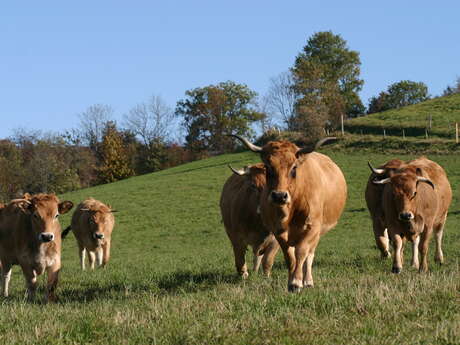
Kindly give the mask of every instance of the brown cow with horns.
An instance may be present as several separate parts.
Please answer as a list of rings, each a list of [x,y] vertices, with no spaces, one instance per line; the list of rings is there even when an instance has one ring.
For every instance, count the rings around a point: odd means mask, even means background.
[[[436,242],[435,260],[439,263],[443,263],[443,255],[441,246],[443,231],[452,197],[452,191],[445,172],[441,166],[425,157],[421,157],[403,165],[388,177],[381,179],[376,179],[372,182],[377,185],[384,185],[382,204],[385,224],[393,244],[394,252],[392,272],[400,273],[402,269],[403,248],[406,240],[413,242],[413,266],[423,272],[428,271],[428,264],[427,255],[430,239],[434,231]],[[384,169],[377,170],[373,173],[383,175],[388,173]],[[421,265],[419,265],[418,250],[421,254]]]
[[[313,151],[330,138],[321,139],[314,147],[301,149],[291,142],[285,141],[272,141],[260,148],[247,140],[235,135],[231,135],[241,141],[252,151],[260,154],[266,169],[267,185],[263,192],[260,204],[262,220],[269,230],[274,233],[283,251],[289,272],[288,291],[297,292],[304,286],[313,287],[312,266],[315,250],[319,242],[320,237],[336,225],[339,218],[343,211],[347,196],[347,188],[345,179],[341,170],[329,157]]]
[[[245,279],[248,275],[247,267],[245,261],[245,253],[248,245],[252,246],[254,257],[253,269],[256,273],[262,263],[264,273],[269,277],[274,259],[279,249],[279,245],[273,235],[264,227],[260,214],[260,198],[266,183],[264,164],[261,163],[250,166],[248,166],[241,170],[236,170],[230,167],[234,174],[229,177],[224,185],[221,196],[220,203],[222,218],[227,234],[232,244],[235,260],[236,271]]]

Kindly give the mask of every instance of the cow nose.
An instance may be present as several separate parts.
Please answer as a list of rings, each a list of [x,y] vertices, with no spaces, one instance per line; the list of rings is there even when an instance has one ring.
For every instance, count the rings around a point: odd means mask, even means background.
[[[399,216],[400,220],[407,221],[413,219],[413,214],[410,212],[401,212]]]
[[[288,198],[288,194],[287,192],[279,191],[272,191],[271,194],[272,200],[276,203],[280,204],[284,204],[287,202]]]
[[[104,238],[104,234],[100,233],[95,233],[94,236],[95,239],[102,239]]]
[[[54,240],[54,234],[50,233],[41,233],[39,236],[39,240],[43,242],[49,242]]]

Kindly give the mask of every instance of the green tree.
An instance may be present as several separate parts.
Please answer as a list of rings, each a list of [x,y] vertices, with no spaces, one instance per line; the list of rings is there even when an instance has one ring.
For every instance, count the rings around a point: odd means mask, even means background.
[[[103,132],[102,141],[100,149],[101,159],[101,165],[97,168],[98,174],[98,178],[101,183],[108,183],[123,179],[134,175],[134,172],[130,166],[130,160],[128,156],[126,148],[123,141],[123,134],[117,130],[115,122],[109,121],[106,126]]]
[[[214,152],[225,152],[234,148],[233,140],[226,136],[228,134],[235,134],[249,137],[253,135],[250,125],[255,121],[262,119],[264,115],[251,107],[257,94],[245,85],[236,83],[231,81],[227,81],[215,85],[211,85],[186,91],[186,98],[178,102],[176,107],[175,114],[183,119],[183,124],[186,130],[186,145],[193,153]]]
[[[378,97],[372,97],[369,102],[368,110],[368,114],[385,111],[419,103],[429,99],[428,88],[423,82],[415,82],[407,80],[403,80],[392,84],[388,87],[386,92],[381,92]]]
[[[294,88],[301,99],[302,98],[312,94],[316,94],[320,97],[327,92],[328,96],[324,100],[325,105],[328,109],[329,117],[340,117],[340,114],[332,113],[337,110],[343,111],[337,108],[337,104],[343,104],[343,110],[345,115],[349,117],[354,117],[360,114],[364,113],[365,109],[358,94],[362,88],[364,81],[359,78],[361,61],[357,51],[350,50],[347,46],[347,42],[339,35],[335,35],[331,31],[319,32],[310,37],[302,51],[296,58],[292,71],[294,78]],[[329,101],[335,105],[328,104]]]

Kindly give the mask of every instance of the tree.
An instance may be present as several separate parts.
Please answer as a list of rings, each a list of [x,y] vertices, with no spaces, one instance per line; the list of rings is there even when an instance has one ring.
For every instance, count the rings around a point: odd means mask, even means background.
[[[236,134],[248,137],[252,136],[252,131],[249,124],[261,119],[264,115],[256,110],[252,107],[255,98],[257,94],[249,89],[246,85],[236,83],[231,81],[227,81],[215,85],[211,85],[186,91],[186,98],[178,102],[175,111],[176,115],[183,118],[183,124],[186,129],[186,145],[193,153],[214,152],[225,152],[234,148],[233,141],[225,135],[232,134]]]
[[[333,99],[335,103],[339,98],[343,99],[339,102],[344,104],[344,111],[346,116],[353,117],[363,113],[365,109],[359,97],[358,93],[362,88],[364,81],[359,79],[361,63],[358,52],[349,49],[345,40],[339,35],[335,35],[330,31],[315,33],[308,41],[302,52],[297,56],[292,71],[294,78],[294,88],[300,98],[312,93],[333,92],[338,93],[333,97],[328,96],[328,99]],[[331,113],[331,109],[327,112]]]
[[[131,168],[129,158],[127,154],[126,149],[123,143],[123,135],[118,131],[114,122],[109,121],[104,129],[103,134],[100,153],[101,153],[101,164],[98,168],[98,178],[101,183],[108,183],[123,179],[134,175],[134,172]]]
[[[92,150],[97,151],[97,145],[102,141],[103,133],[109,121],[113,121],[113,109],[108,105],[98,104],[94,104],[86,109],[85,111],[79,114],[80,122],[79,129],[81,133],[81,138],[84,144],[92,149]]]
[[[140,137],[144,144],[148,146],[152,142],[157,141],[163,142],[168,138],[174,121],[174,114],[172,110],[164,101],[160,96],[153,95],[148,103],[142,103],[137,105],[129,111],[129,113],[124,115],[124,126],[138,137]]]
[[[443,92],[442,96],[448,96],[453,94],[457,94],[460,93],[460,77],[457,77],[457,78],[454,85],[452,86],[447,86],[447,87]]]
[[[430,98],[428,94],[428,87],[422,82],[415,82],[407,80],[403,80],[392,84],[388,87],[386,92],[381,92],[378,97],[372,97],[369,102],[368,114],[384,111],[391,109],[396,109],[402,107],[419,103],[427,100]]]
[[[267,106],[267,112],[274,118],[279,118],[286,126],[288,130],[294,130],[291,123],[295,122],[296,112],[296,104],[298,97],[294,89],[294,79],[291,71],[281,73],[278,76],[270,78],[268,92],[264,98]]]

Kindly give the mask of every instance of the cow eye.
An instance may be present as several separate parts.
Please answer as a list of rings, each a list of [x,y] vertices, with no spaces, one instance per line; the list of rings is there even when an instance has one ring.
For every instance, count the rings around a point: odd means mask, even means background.
[[[58,218],[59,216],[59,214],[57,214],[56,213],[55,218]]]
[[[40,217],[37,213],[34,213],[34,217],[37,219],[41,218]]]
[[[266,175],[267,177],[271,177],[273,176],[273,172],[271,168],[272,167],[270,167],[266,165],[265,164]]]
[[[297,166],[294,166],[291,171],[290,173],[292,178],[295,178],[296,176],[296,172]]]
[[[414,191],[413,196],[412,194],[412,199],[415,198],[415,197],[417,193],[417,191]]]

